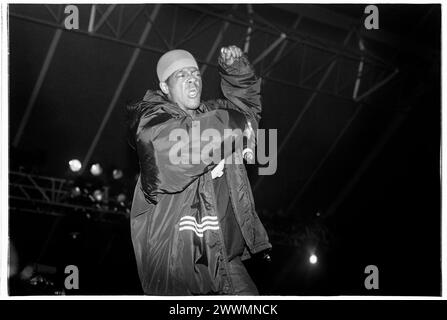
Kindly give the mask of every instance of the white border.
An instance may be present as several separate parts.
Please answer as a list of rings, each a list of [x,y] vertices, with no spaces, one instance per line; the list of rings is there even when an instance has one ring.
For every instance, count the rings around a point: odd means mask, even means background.
[[[44,297],[40,296],[12,297],[7,296],[7,263],[8,241],[8,148],[9,143],[8,130],[8,44],[7,3],[2,0],[1,5],[0,27],[1,33],[1,75],[0,144],[0,213],[1,217],[0,224],[0,299],[13,300],[178,300],[191,300],[191,297],[158,297],[136,296],[52,296]],[[445,241],[446,222],[445,215],[445,206],[442,206],[442,250],[441,254],[442,262],[442,297],[394,296],[292,296],[276,296],[242,297],[235,296],[225,297],[218,296],[204,297],[194,297],[194,300],[446,300],[447,290],[447,263],[445,259],[447,252]],[[374,1],[374,4],[432,4],[435,2],[429,0],[416,2],[405,0],[395,1]],[[222,0],[218,3],[270,3],[275,1],[228,1]],[[202,1],[154,1],[158,3],[207,3],[211,1]],[[446,36],[446,16],[442,13],[442,44]],[[444,178],[442,182],[442,204],[446,199],[446,183]],[[104,1],[82,1],[69,2],[71,4],[104,3]],[[335,3],[332,1],[306,1],[301,3]],[[361,2],[337,2],[337,4],[370,4]],[[440,173],[445,165],[445,157],[441,157],[440,164]],[[45,0],[38,3],[62,3],[58,0]],[[447,141],[446,132],[442,126],[442,142]],[[446,146],[444,142],[441,147],[442,155],[446,154]],[[9,3],[30,3],[30,0],[14,1]],[[442,98],[445,93],[445,82],[442,80]],[[149,3],[153,1],[133,1],[129,3]],[[300,3],[300,2],[284,0],[280,3]],[[442,76],[446,70],[445,63],[442,63]],[[445,53],[442,51],[442,62],[445,61]],[[442,120],[444,120],[444,104],[442,110]]]

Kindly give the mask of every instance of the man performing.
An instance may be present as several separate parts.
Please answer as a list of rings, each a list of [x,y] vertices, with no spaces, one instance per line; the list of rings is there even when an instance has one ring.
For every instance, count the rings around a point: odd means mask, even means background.
[[[207,129],[215,129],[223,135],[224,129],[257,130],[261,112],[260,83],[246,57],[237,46],[223,47],[218,60],[221,86],[225,99],[201,102],[202,82],[197,62],[189,52],[182,50],[173,50],[164,54],[158,61],[157,72],[161,91],[148,91],[142,101],[130,106],[131,128],[139,158],[140,174],[135,190],[131,213],[131,233],[139,275],[144,293],[150,295],[202,295],[206,294],[257,295],[258,291],[242,262],[253,254],[272,248],[266,232],[256,213],[251,188],[243,163],[225,164],[221,161],[211,161],[211,157],[219,154],[219,160],[238,154],[242,156],[242,149],[234,147],[236,141],[242,139],[242,135],[223,139],[233,139],[230,150],[221,144],[212,152],[204,153],[209,159],[203,159],[203,144],[197,144],[199,137],[191,136],[182,150],[188,150],[187,160],[201,155],[201,162],[172,162],[172,148],[179,142],[170,136],[173,130],[183,129],[190,134],[196,126],[203,132]]]

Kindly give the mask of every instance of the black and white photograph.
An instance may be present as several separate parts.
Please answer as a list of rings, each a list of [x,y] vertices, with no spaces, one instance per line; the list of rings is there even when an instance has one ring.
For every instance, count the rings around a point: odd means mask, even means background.
[[[232,3],[5,3],[7,24],[5,80],[8,118],[1,124],[7,126],[8,140],[1,152],[7,152],[6,212],[7,248],[7,291],[8,297],[106,296],[156,297],[241,296],[256,300],[261,297],[291,298],[314,297],[442,297],[442,174],[441,39],[441,3]],[[186,311],[174,308],[172,315]]]

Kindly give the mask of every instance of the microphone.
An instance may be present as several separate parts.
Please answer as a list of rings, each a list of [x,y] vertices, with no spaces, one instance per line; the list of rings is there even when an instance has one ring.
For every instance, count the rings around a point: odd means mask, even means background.
[[[255,162],[255,151],[254,153],[255,147],[255,134],[250,121],[248,121],[247,124],[245,131],[244,129],[243,138],[243,148],[242,155],[245,160],[250,164],[254,164]]]

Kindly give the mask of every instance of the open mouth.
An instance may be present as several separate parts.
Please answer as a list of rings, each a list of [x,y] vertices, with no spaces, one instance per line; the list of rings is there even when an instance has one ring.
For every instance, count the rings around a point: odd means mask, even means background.
[[[189,96],[187,97],[194,98],[198,95],[199,91],[195,88],[190,88],[188,91],[187,95]]]

